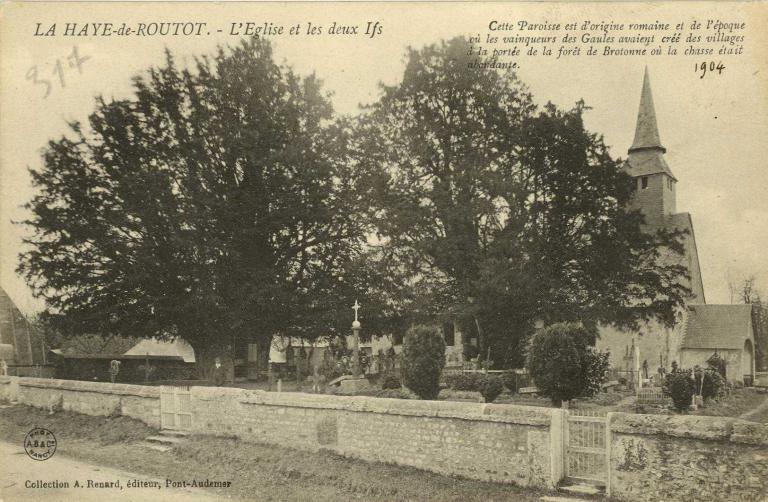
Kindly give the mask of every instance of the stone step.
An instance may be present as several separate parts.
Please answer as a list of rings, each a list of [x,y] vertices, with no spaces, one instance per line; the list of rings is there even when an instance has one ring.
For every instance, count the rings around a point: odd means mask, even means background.
[[[176,437],[186,437],[191,435],[190,431],[164,429],[164,430],[159,431],[159,434],[163,436]]]
[[[558,487],[558,491],[566,492],[570,494],[592,496],[603,495],[605,492],[605,487],[601,485],[581,483],[562,485]]]
[[[146,442],[147,441],[138,444],[140,445],[140,446],[145,448],[154,450],[162,452],[166,452],[171,450],[173,448],[170,446],[164,445],[162,444]]]
[[[539,499],[540,501],[547,502],[584,502],[585,499],[581,498],[577,498],[561,496],[544,496]]]
[[[171,445],[182,443],[184,439],[179,437],[159,435],[160,436],[150,436],[145,439],[145,441],[156,443],[160,443],[164,444]]]

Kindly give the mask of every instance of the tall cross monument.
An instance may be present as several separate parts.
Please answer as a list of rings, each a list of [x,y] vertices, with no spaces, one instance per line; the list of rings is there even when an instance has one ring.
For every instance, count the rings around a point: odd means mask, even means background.
[[[359,352],[359,333],[361,328],[361,324],[358,319],[358,312],[361,307],[356,299],[352,308],[355,313],[355,318],[352,324],[353,338],[352,343],[353,347],[353,376],[356,378],[361,378],[361,374]]]

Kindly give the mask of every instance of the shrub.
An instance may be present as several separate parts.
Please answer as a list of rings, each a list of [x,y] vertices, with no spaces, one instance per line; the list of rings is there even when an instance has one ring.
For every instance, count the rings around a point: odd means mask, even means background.
[[[688,409],[691,403],[695,388],[695,384],[690,370],[678,370],[670,373],[666,377],[663,386],[663,392],[672,398],[675,409],[682,412]]]
[[[479,390],[486,403],[491,403],[500,395],[504,387],[500,376],[492,375],[483,375],[479,380]]]
[[[725,359],[715,352],[707,361],[708,365],[715,370],[724,378],[726,377],[726,367],[727,365]]]
[[[479,381],[483,374],[475,373],[454,373],[446,376],[444,380],[447,386],[454,390],[463,391],[479,391]]]
[[[450,389],[442,389],[438,397],[440,400],[457,401],[465,401],[478,402],[481,397],[479,393],[472,391],[462,391]]]
[[[727,382],[717,369],[713,368],[707,368],[704,372],[701,393],[704,399],[719,399],[726,394]]]
[[[412,392],[407,389],[401,388],[395,389],[384,389],[377,392],[376,396],[382,398],[409,399],[418,399],[418,397]]]
[[[440,376],[445,363],[445,345],[439,329],[435,327],[418,325],[409,329],[404,339],[402,354],[402,373],[405,386],[414,392],[422,399],[436,399],[440,389]]]
[[[585,397],[591,397],[598,393],[602,390],[602,385],[606,380],[606,373],[609,367],[608,353],[601,353],[592,348],[585,348],[581,355],[581,389],[579,395]]]
[[[381,383],[382,390],[393,389],[401,389],[401,382],[399,377],[390,373],[383,376]]]
[[[607,355],[597,353],[586,344],[593,337],[584,327],[573,323],[558,323],[536,333],[532,338],[527,361],[528,369],[540,394],[549,397],[555,406],[560,406],[563,400],[569,400],[579,396],[588,396],[593,394],[605,380],[605,370],[607,366]]]
[[[513,393],[517,392],[517,375],[512,371],[507,371],[502,373],[501,377],[503,385],[509,390],[509,392]]]

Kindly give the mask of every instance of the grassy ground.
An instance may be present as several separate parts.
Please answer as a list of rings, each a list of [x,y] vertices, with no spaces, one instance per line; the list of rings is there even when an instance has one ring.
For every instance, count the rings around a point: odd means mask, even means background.
[[[166,453],[143,448],[136,443],[156,431],[137,421],[123,417],[111,418],[93,417],[66,412],[49,415],[44,411],[20,405],[0,408],[0,439],[21,445],[24,436],[32,427],[44,427],[54,432],[59,444],[56,454],[162,479],[193,479],[232,480],[232,488],[212,490],[230,499],[289,502],[362,500],[367,501],[537,501],[545,493],[502,484],[461,479],[433,474],[415,469],[349,459],[330,453],[310,453],[291,449],[205,436],[193,436],[185,443]]]
[[[705,407],[691,412],[691,414],[710,416],[717,416],[738,417],[754,410],[768,401],[768,394],[759,393],[752,389],[744,388],[739,389],[734,389],[729,395],[717,402],[710,401],[705,403]],[[768,423],[768,408],[764,412],[755,414],[744,418],[749,420],[764,423]]]

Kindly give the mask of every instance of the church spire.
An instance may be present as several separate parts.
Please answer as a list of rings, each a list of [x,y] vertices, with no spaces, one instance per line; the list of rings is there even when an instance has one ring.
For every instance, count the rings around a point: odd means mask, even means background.
[[[656,150],[665,153],[666,149],[662,146],[659,134],[650,83],[648,68],[646,65],[645,70],[640,103],[637,119],[636,129],[633,143],[629,150],[630,154],[634,152],[646,150]]]

